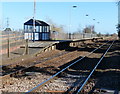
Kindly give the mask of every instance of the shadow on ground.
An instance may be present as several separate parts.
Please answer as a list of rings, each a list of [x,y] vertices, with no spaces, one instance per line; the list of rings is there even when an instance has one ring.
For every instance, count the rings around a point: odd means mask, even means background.
[[[103,88],[113,90],[120,90],[120,41],[116,41],[115,45],[109,50],[110,54],[107,55],[107,57],[105,57],[99,65],[97,69],[92,77],[95,79],[97,79],[97,82],[94,88]],[[89,73],[94,67],[99,60],[99,58],[93,58],[85,57],[85,59],[84,59],[79,62],[78,62],[64,72],[57,77],[64,77],[69,74],[70,75],[85,75],[89,74]],[[72,63],[82,57],[79,57],[74,60],[63,65],[58,68],[56,68],[53,66],[42,68],[36,67],[32,67],[24,71],[29,72],[38,72],[49,75],[52,75],[64,68],[71,64]],[[82,48],[81,50],[89,51],[93,50],[93,48]],[[105,52],[105,49],[101,49],[96,52],[99,53]],[[76,81],[76,82],[72,84],[75,84],[79,82]],[[70,87],[70,91],[72,88],[74,87]],[[74,74],[73,70],[76,71]],[[28,75],[22,75],[25,76],[30,76]]]

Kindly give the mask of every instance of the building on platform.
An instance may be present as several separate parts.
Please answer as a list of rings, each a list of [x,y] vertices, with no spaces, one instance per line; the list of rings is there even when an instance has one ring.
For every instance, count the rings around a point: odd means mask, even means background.
[[[37,20],[35,20],[35,32],[34,30],[33,26],[34,27],[33,23],[33,19],[32,19],[28,20],[28,21],[24,23],[24,38],[26,39],[38,41],[36,40],[40,41],[38,40],[50,40],[50,25],[43,21]]]

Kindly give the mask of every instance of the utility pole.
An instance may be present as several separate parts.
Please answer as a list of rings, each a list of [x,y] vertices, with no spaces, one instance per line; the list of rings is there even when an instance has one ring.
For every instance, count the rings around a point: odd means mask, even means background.
[[[9,18],[7,18],[7,29],[9,26]]]
[[[8,33],[8,50],[7,48],[8,54],[8,59],[10,56],[10,46],[9,33],[9,18],[7,18],[7,29],[6,29]]]
[[[36,8],[36,0],[34,0],[34,7],[33,20],[33,43],[35,40],[35,30],[36,32],[35,27],[35,20]]]

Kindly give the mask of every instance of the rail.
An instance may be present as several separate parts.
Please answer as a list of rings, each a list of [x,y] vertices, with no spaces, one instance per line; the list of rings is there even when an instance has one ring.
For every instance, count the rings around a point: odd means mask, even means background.
[[[76,94],[80,94],[79,93],[83,88],[87,82],[90,78],[91,76],[98,66],[103,59],[104,57],[112,46],[115,41],[113,41],[111,45],[110,45],[106,51],[102,56],[95,67],[94,68],[86,79],[82,85],[78,90]]]
[[[36,90],[39,86],[39,89],[41,87],[50,81],[64,71],[73,65],[80,61],[86,57],[90,55],[97,50],[109,42],[111,41],[107,41],[107,42],[95,49],[88,54],[79,59],[66,67],[55,74],[46,80],[36,86],[25,93],[23,94],[26,94]]]
[[[21,70],[21,69],[10,73],[8,74],[3,75],[4,73],[2,75],[2,70],[1,72],[1,76],[10,75],[18,73],[20,71],[22,71],[30,67],[35,66],[33,65],[28,67],[27,67]],[[56,42],[54,43],[53,43],[48,46],[47,46],[40,51],[42,51],[49,50],[49,48],[53,48],[54,45],[56,48],[56,43],[58,43],[60,42]],[[15,62],[11,64],[1,65],[0,68],[3,68],[8,66],[17,64],[21,62],[22,61],[18,62]],[[38,51],[36,55],[36,53],[34,54],[36,58],[37,54],[41,54],[39,53],[41,52],[38,53]],[[79,41],[81,40],[76,40],[78,42]],[[90,40],[92,39],[88,39],[86,40]],[[75,41],[75,40],[73,41],[74,43]],[[62,41],[65,42],[67,41]],[[84,39],[83,41],[85,41]]]

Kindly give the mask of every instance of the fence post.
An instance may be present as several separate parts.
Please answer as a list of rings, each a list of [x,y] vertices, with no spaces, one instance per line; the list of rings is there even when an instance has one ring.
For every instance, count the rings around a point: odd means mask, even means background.
[[[7,49],[8,51],[7,52],[8,53],[8,59],[10,57],[10,41],[8,37],[8,49]],[[9,37],[9,36],[8,36]]]
[[[85,33],[83,33],[83,40],[85,37]]]
[[[25,42],[25,54],[29,54],[28,43],[28,39],[26,39]]]

